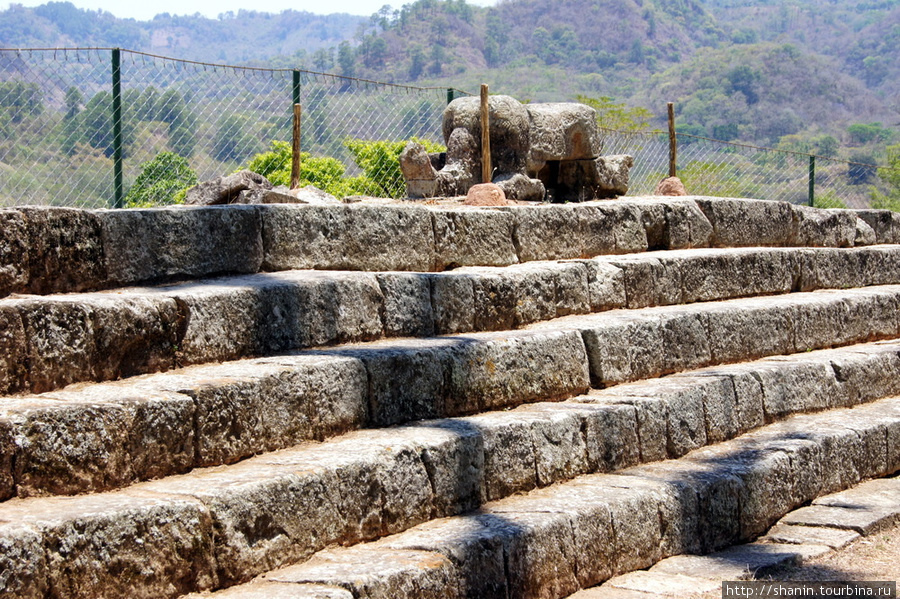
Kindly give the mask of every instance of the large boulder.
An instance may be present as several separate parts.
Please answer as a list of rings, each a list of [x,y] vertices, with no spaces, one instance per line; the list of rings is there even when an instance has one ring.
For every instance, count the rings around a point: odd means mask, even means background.
[[[528,161],[528,171],[533,172],[539,171],[547,161],[572,160],[593,160],[600,156],[601,148],[601,139],[596,124],[596,111],[587,105],[572,103],[535,103],[526,106],[531,123],[530,141],[531,145]]]
[[[492,166],[495,172],[502,173],[524,172],[530,147],[530,121],[528,112],[523,104],[511,97],[499,95],[489,97],[490,142]],[[480,99],[476,97],[467,97],[455,100],[448,105],[444,113],[442,126],[444,138],[449,141],[452,133],[457,129],[462,129],[469,133],[475,141],[478,171],[480,175],[481,163],[481,112]],[[450,148],[448,144],[448,161],[450,158]]]

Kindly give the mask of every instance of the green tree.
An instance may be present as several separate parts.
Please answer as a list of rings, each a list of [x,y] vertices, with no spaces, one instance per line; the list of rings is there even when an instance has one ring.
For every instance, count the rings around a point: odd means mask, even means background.
[[[223,162],[240,160],[258,150],[260,146],[259,140],[251,133],[255,128],[255,123],[250,117],[240,114],[231,114],[223,117],[219,120],[213,142],[213,158]]]
[[[889,140],[892,134],[890,130],[885,128],[880,122],[876,122],[866,124],[858,123],[848,126],[847,131],[852,141],[861,144],[865,144],[873,142],[883,142]]]
[[[606,96],[595,98],[578,95],[576,100],[593,108],[597,111],[597,123],[600,128],[631,132],[648,130],[650,121],[654,115],[647,109],[640,107],[629,107],[625,104],[616,102],[612,97]]]
[[[27,116],[38,116],[44,109],[41,88],[35,83],[28,83],[21,81],[8,81],[0,83],[0,106],[8,115],[11,122],[19,123]]]
[[[900,144],[897,145],[890,146],[886,149],[887,157],[887,166],[878,170],[878,176],[886,187],[886,192],[883,193],[877,189],[872,189],[872,208],[887,209],[900,212]]]
[[[354,50],[347,41],[343,41],[339,46],[338,51],[338,63],[340,70],[340,74],[346,77],[355,77],[355,63],[356,59]]]
[[[103,152],[106,157],[112,156],[114,150],[113,143],[112,94],[108,92],[99,92],[90,99],[82,112],[78,115],[79,125],[82,141]],[[135,132],[133,120],[125,118],[122,124],[123,156],[127,156],[134,139]]]
[[[125,198],[125,207],[144,207],[182,203],[184,192],[190,187],[198,183],[197,175],[190,167],[184,157],[171,152],[161,152],[152,160],[141,165],[141,172],[128,192]]]

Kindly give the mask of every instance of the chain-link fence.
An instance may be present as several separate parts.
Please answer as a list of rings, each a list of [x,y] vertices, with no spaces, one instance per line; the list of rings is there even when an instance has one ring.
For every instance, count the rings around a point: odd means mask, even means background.
[[[691,195],[766,199],[828,207],[867,208],[871,205],[872,188],[880,183],[877,174],[879,166],[845,161],[826,157],[722,141],[679,133],[677,137],[677,174]],[[653,194],[659,182],[668,176],[670,144],[668,133],[659,131],[647,132],[624,132],[603,130],[603,154],[629,154],[635,158],[635,165],[631,172],[629,195],[644,195]]]
[[[276,150],[265,167],[284,158],[291,135],[293,104],[303,107],[301,184],[311,183],[339,195],[361,194],[398,197],[406,191],[395,157],[405,140],[415,137],[439,144],[441,112],[456,90],[395,85],[300,70],[227,66],[173,59],[125,50],[92,48],[0,50],[0,205],[40,204],[95,207],[155,203],[196,182],[232,172],[263,151]],[[678,174],[691,194],[772,199],[830,207],[867,207],[873,185],[879,184],[875,166],[678,134]],[[629,154],[635,157],[629,195],[652,194],[658,182],[668,174],[669,140],[664,132],[626,133],[604,130],[604,154]],[[289,176],[275,172],[272,180]]]
[[[399,170],[383,169],[371,146],[360,142],[405,140],[414,137],[439,142],[441,114],[453,90],[393,85],[300,70],[226,66],[171,59],[127,50],[90,48],[68,49],[0,50],[0,205],[36,204],[99,207],[139,203],[149,193],[164,191],[166,177],[181,177],[175,187],[195,178],[204,180],[232,172],[260,152],[270,149],[273,141],[290,142],[294,103],[303,107],[301,150],[315,157],[330,157],[332,161],[310,161],[303,174],[316,183],[344,182],[341,190],[396,195]]]

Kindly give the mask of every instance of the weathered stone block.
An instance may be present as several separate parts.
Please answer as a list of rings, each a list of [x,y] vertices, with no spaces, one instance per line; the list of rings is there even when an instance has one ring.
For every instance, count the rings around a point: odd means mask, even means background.
[[[8,300],[8,305],[13,306],[20,316],[27,345],[28,374],[29,386],[32,391],[41,392],[52,390],[76,382],[93,379],[98,357],[91,307],[83,302],[71,301],[61,297],[53,301],[47,301],[42,298]]]
[[[889,244],[896,243],[898,238],[897,234],[900,232],[900,214],[887,210],[854,210],[855,215],[862,220],[874,230],[876,243],[881,244]]]
[[[363,366],[352,358],[303,355],[189,368],[145,380],[141,385],[151,388],[176,391],[190,397],[196,405],[196,465],[201,466],[232,462],[257,453],[287,447],[304,440],[319,439],[363,426],[366,422],[367,404],[367,380]]]
[[[397,435],[401,435],[404,440],[414,444],[428,473],[430,486],[433,491],[431,502],[433,509],[432,517],[455,515],[478,508],[484,501],[483,482],[486,478],[485,467],[487,456],[482,430],[465,419],[443,419],[445,420],[426,421],[410,426],[385,431],[387,444],[395,443]]]
[[[793,223],[793,211],[789,203],[757,200],[707,198],[694,198],[696,203],[706,216],[713,228],[711,243],[717,247],[772,246],[785,246],[791,238]]]
[[[504,552],[507,562],[507,582],[511,596],[536,599],[546,597],[565,597],[578,590],[576,550],[572,530],[572,518],[567,514],[548,512],[506,512],[496,515],[512,532],[506,536]]]
[[[47,555],[44,548],[41,533],[35,527],[23,525],[17,522],[2,522],[0,526],[0,586],[7,596],[25,599],[42,599],[47,596],[51,584]]]
[[[866,274],[860,262],[860,252],[855,250],[841,250],[830,248],[821,248],[813,250],[801,250],[797,255],[800,268],[800,274],[796,287],[798,291],[813,291],[819,289],[847,288],[865,285],[863,281]]]
[[[648,247],[647,233],[643,224],[641,212],[638,207],[629,202],[620,202],[606,203],[602,202],[591,206],[579,207],[583,214],[585,242],[584,247],[586,256],[594,256],[612,253],[621,254],[646,251]],[[608,250],[608,236],[612,233],[613,251]]]
[[[409,339],[402,342],[378,342],[361,346],[353,346],[336,350],[336,354],[358,359],[365,367],[368,378],[369,419],[373,426],[386,426],[419,419],[442,417],[452,412],[447,403],[448,356],[455,341],[451,338],[439,339]]]
[[[515,218],[513,213],[494,210],[463,210],[459,209],[447,210],[436,209],[431,212],[434,228],[437,265],[435,269],[440,270],[462,266],[505,266],[519,262],[514,241]]]
[[[433,271],[436,266],[435,240],[431,211],[423,207],[413,206],[378,206],[358,205],[336,206],[271,206],[262,207],[264,257],[263,268],[267,270],[316,269],[390,271]]]
[[[30,275],[29,266],[30,253],[29,240],[25,216],[20,211],[3,209],[0,213],[0,298],[12,293],[21,292],[28,289]]]
[[[766,421],[770,422],[782,419],[792,414],[823,410],[841,405],[844,394],[837,381],[833,369],[826,363],[798,361],[789,357],[782,359],[775,357],[756,364],[754,369],[755,377],[761,382],[763,393],[763,404]]]
[[[452,274],[440,274],[431,275],[429,279],[431,286],[432,309],[434,318],[434,328],[436,334],[448,334],[475,331],[475,303],[474,288],[477,277],[473,275],[466,275],[458,271]]]
[[[641,395],[639,390],[614,388],[592,397],[601,405],[613,407],[626,406],[634,411],[636,422],[636,447],[639,457],[638,463],[667,459],[668,438],[667,433],[668,409],[667,403],[659,398]]]
[[[505,599],[508,595],[509,582],[506,573],[504,546],[508,544],[507,538],[517,533],[516,528],[497,515],[485,514],[429,522],[391,538],[379,542],[374,545],[394,549],[427,551],[438,553],[450,560],[457,572],[457,594],[461,597],[477,597],[487,599]]]
[[[787,293],[792,290],[793,284],[794,265],[791,254],[778,249],[766,250],[744,250],[737,249],[728,251],[716,250],[702,253],[678,254],[673,255],[671,260],[680,262],[682,275],[681,286],[684,303],[725,299],[766,294]]]
[[[900,354],[896,346],[868,346],[866,352],[860,352],[852,348],[838,352],[831,352],[829,356],[830,365],[847,401],[844,405],[852,405],[900,394]]]
[[[641,459],[637,411],[634,406],[611,403],[600,403],[596,405],[587,402],[594,396],[586,395],[558,404],[537,404],[534,409],[540,409],[539,406],[546,405],[554,411],[564,409],[572,411],[582,419],[583,423],[587,462],[587,472],[613,472],[639,463]]]
[[[214,469],[142,484],[137,490],[184,497],[193,503],[200,502],[216,534],[208,550],[218,565],[217,572],[222,585],[234,584],[290,562],[305,559],[327,544],[346,539],[353,542],[362,540],[347,533],[354,529],[347,523],[351,518],[364,523],[360,510],[369,510],[367,501],[381,502],[380,490],[374,477],[376,473],[351,465],[356,456],[348,456],[344,461],[348,463],[340,481],[328,472],[326,459],[320,467],[301,464],[291,467],[267,464],[262,460],[245,461],[225,469]],[[282,461],[290,461],[286,456],[281,456]],[[376,531],[381,522],[375,522]],[[348,507],[346,514],[340,511]]]
[[[19,496],[96,492],[123,486],[136,481],[186,471],[194,465],[194,404],[188,397],[170,393],[156,393],[131,389],[121,384],[92,385],[81,390],[63,391],[4,402],[0,412],[4,428],[15,432],[16,444],[15,474]]]
[[[138,209],[99,211],[95,212],[102,233],[103,245],[103,258],[109,282],[115,284],[132,284],[147,281],[173,279],[229,273],[253,273],[259,270],[263,256],[260,215],[256,207],[230,206],[214,207],[170,207],[159,209]]]
[[[28,291],[40,294],[88,290],[103,286],[108,281],[108,274],[104,262],[104,243],[101,237],[102,224],[96,213],[72,208],[38,207],[25,207],[17,210],[24,216],[27,233],[27,243]]]
[[[579,322],[589,361],[592,384],[601,387],[623,382],[656,376],[664,372],[663,337],[659,319],[642,314],[628,314],[619,311],[585,318]]]
[[[520,418],[530,423],[533,444],[535,449],[537,485],[546,486],[559,481],[569,480],[588,471],[587,441],[583,432],[584,423],[581,415],[569,410],[555,410],[555,404],[537,404],[542,407],[536,409],[536,404],[531,404],[519,408],[511,413],[516,418]]]
[[[428,275],[416,273],[378,273],[376,278],[381,289],[384,305],[382,318],[385,336],[418,337],[434,335],[434,320],[431,297],[431,287]]]
[[[45,570],[44,584],[62,596],[125,596],[140,593],[146,596],[175,596],[192,591],[213,589],[218,582],[213,556],[213,527],[209,515],[197,502],[155,498],[144,498],[113,493],[66,498],[49,503],[8,502],[0,507],[0,520],[16,522],[38,533],[44,554],[37,564]],[[27,536],[35,540],[33,532]],[[20,571],[17,565],[12,572]]]
[[[364,597],[368,599],[453,599],[457,597],[456,574],[451,561],[439,554],[433,552],[385,549],[367,545],[358,547],[327,550],[319,553],[303,564],[289,567],[267,574],[266,580],[289,583],[318,583],[332,587],[342,587],[353,593],[347,597]]]
[[[625,290],[625,278],[623,270],[602,259],[598,260],[576,261],[585,267],[591,312],[596,312],[625,307],[627,300]]]
[[[576,331],[538,332],[480,334],[458,339],[452,344],[449,377],[449,390],[450,404],[456,413],[474,412],[480,410],[513,406],[534,401],[560,399],[586,391],[590,387],[587,358],[581,337]]]
[[[788,245],[797,246],[824,247],[853,247],[856,236],[856,230],[857,218],[855,212],[837,209],[826,210],[804,206],[793,205],[793,222]]]
[[[627,300],[627,308],[634,309],[655,306],[671,305],[681,303],[682,297],[682,270],[681,265],[674,261],[665,259],[661,260],[646,255],[609,258],[609,263],[621,269],[624,273],[625,293]]]
[[[95,362],[94,379],[99,380],[111,380],[174,368],[177,348],[184,324],[178,305],[173,299],[160,296],[117,294],[95,294],[81,298],[70,296],[66,300],[83,302],[90,310],[96,355],[91,358]]]
[[[586,252],[584,226],[580,219],[580,207],[561,205],[545,205],[543,206],[515,207],[503,209],[513,214],[516,221],[514,237],[520,261],[568,259],[593,256]],[[605,229],[602,239],[591,240],[594,247],[602,247],[607,250],[597,253],[608,253],[615,248],[615,240],[610,227]],[[608,219],[603,219],[606,227],[610,224]]]
[[[19,311],[19,306],[17,302],[3,301],[0,304],[0,393],[5,395],[22,391],[30,387],[29,372],[25,365],[28,352],[28,345],[29,339],[26,335],[24,326]]]
[[[381,315],[384,309],[384,296],[374,275],[355,273],[291,272],[253,275],[238,278],[192,283],[160,289],[159,292],[175,299],[186,313],[186,328],[179,352],[179,361],[186,364],[225,360],[338,342],[359,341],[380,337],[384,331]]]
[[[710,309],[706,318],[710,351],[714,363],[738,362],[776,354],[792,353],[795,347],[790,312],[778,304],[777,298],[757,298],[746,300],[732,300]]]
[[[504,498],[515,493],[531,490],[537,487],[537,480],[535,448],[532,441],[532,431],[528,422],[521,419],[509,417],[504,414],[494,413],[469,417],[462,420],[468,425],[478,430],[483,437],[484,449],[484,470],[482,495],[486,501]]]

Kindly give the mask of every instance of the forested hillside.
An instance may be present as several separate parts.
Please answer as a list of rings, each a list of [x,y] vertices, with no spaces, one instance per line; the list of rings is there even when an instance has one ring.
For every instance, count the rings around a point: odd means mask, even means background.
[[[94,46],[119,47],[202,61],[214,61],[231,63],[266,62],[276,56],[290,56],[294,62],[319,49],[338,45],[343,40],[351,38],[365,18],[346,14],[318,15],[290,10],[275,14],[246,10],[223,13],[216,20],[199,16],[174,16],[164,12],[150,21],[142,22],[131,19],[120,19],[107,12],[77,9],[71,2],[49,2],[34,9],[12,4],[9,9],[0,12],[0,46],[8,48]]]
[[[895,135],[900,116],[900,0],[502,0],[492,8],[480,8],[459,0],[415,0],[396,11],[387,6],[369,18],[346,15],[318,16],[289,10],[277,15],[246,11],[215,18],[163,14],[146,23],[116,18],[108,13],[81,10],[66,2],[50,2],[34,9],[15,5],[0,14],[0,45],[7,47],[94,45],[124,47],[190,59],[311,69],[387,81],[477,89],[478,83],[489,82],[493,90],[528,100],[570,100],[579,95],[608,98],[662,115],[666,101],[676,101],[679,125],[685,132],[775,145],[787,136],[799,136],[805,142],[828,135],[843,145],[854,143],[848,128],[856,124],[874,125]]]

